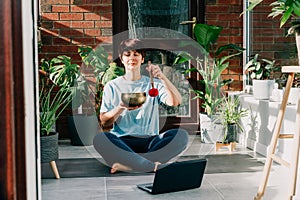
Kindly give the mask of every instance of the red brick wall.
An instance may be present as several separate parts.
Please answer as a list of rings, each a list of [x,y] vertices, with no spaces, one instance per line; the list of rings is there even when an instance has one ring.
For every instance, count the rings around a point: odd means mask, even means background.
[[[80,59],[77,52],[79,46],[84,45],[96,46],[100,43],[112,43],[112,0],[41,0],[41,31],[42,45],[40,54],[40,58],[51,58],[57,55],[61,55],[63,54],[71,56],[75,60],[79,61]]]
[[[225,0],[213,0],[211,1],[207,1],[206,10],[205,16],[206,16],[206,24],[217,25],[222,26],[223,28],[218,41],[220,43],[217,45],[223,45],[231,43],[239,46],[243,48],[243,18],[239,16],[243,10],[243,5],[241,0],[233,0],[229,1]],[[234,82],[229,86],[228,90],[242,90],[243,83],[242,74],[243,70],[242,65],[242,55],[231,60],[230,61],[230,67],[226,70],[224,70],[222,75],[224,79],[233,78]]]

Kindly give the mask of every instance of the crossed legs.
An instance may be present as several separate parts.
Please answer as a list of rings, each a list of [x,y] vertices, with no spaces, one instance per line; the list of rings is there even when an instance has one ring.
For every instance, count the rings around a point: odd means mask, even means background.
[[[117,171],[128,171],[145,172],[156,171],[156,169],[161,167],[164,165],[158,165],[161,163],[165,163],[179,154],[186,148],[188,141],[188,134],[185,130],[181,129],[171,129],[157,136],[143,137],[134,137],[132,136],[118,137],[108,132],[101,133],[94,137],[94,146],[97,151],[111,168],[111,173],[115,173]]]

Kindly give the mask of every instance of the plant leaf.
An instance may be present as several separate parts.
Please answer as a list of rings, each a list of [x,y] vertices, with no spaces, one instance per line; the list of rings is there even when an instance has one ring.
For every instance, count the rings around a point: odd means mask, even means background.
[[[197,42],[207,51],[209,50],[209,46],[217,41],[221,31],[222,31],[223,27],[204,24],[196,24],[194,28],[194,31]]]
[[[293,7],[290,7],[283,15],[280,22],[280,27],[282,27],[288,20],[292,15],[293,9]]]

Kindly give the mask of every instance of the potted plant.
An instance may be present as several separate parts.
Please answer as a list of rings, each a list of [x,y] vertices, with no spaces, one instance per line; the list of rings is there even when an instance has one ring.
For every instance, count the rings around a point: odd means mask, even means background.
[[[192,90],[196,95],[195,99],[202,99],[201,106],[204,110],[204,113],[200,113],[200,123],[201,137],[203,142],[208,143],[214,142],[218,136],[214,137],[212,132],[220,132],[216,126],[213,119],[218,107],[224,96],[223,91],[224,87],[232,82],[232,79],[221,80],[221,75],[224,70],[229,67],[229,59],[242,53],[244,49],[234,44],[229,44],[217,47],[216,43],[223,28],[221,26],[217,26],[204,24],[196,24],[194,28],[195,37],[199,45],[199,52],[197,57],[194,57],[190,54],[185,52],[180,53],[174,63],[182,63],[193,59],[196,60],[198,67],[186,70],[186,73],[192,72],[196,72],[200,74],[202,78],[199,82],[200,88],[192,88]],[[182,45],[188,45],[187,43]]]
[[[245,67],[245,72],[249,74],[251,79],[252,79],[253,89],[253,95],[255,99],[260,100],[267,100],[271,97],[272,91],[274,87],[275,80],[270,80],[271,73],[275,70],[276,70],[275,62],[274,60],[272,61],[265,58],[261,58],[260,59],[259,54],[255,54],[248,62]]]
[[[242,109],[240,106],[240,102],[238,97],[228,96],[230,97],[225,97],[223,98],[218,110],[219,116],[218,114],[218,119],[223,126],[223,139],[217,142],[226,143],[237,142],[237,135],[238,129],[242,131],[244,130],[241,123],[241,119],[242,117],[246,117],[248,113],[248,109]]]
[[[65,59],[61,59],[60,63],[58,62],[51,69],[51,80],[52,80],[59,85],[63,85],[69,87],[72,92],[72,100],[73,115],[68,117],[68,124],[70,132],[71,144],[76,146],[91,145],[94,137],[98,133],[99,125],[100,125],[98,116],[102,99],[103,86],[110,80],[124,73],[124,69],[119,67],[114,63],[109,63],[108,59],[108,55],[104,48],[100,46],[94,49],[89,46],[83,46],[78,48],[79,54],[82,59],[83,63],[80,68],[78,64],[71,64],[71,60]]]
[[[50,80],[49,75],[49,68],[51,61],[47,61],[43,59],[42,63],[39,67],[39,96],[40,116],[39,115],[40,130],[41,157],[41,163],[50,163],[51,166],[55,174],[56,178],[60,178],[56,167],[55,160],[58,159],[58,135],[55,124],[58,118],[71,102],[71,93],[67,87],[60,87],[56,85]]]

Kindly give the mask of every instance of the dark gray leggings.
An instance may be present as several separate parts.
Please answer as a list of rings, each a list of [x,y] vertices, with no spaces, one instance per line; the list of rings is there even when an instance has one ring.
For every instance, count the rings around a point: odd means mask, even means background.
[[[115,163],[120,163],[127,166],[131,167],[133,171],[142,172],[148,172],[153,171],[155,166],[155,162],[165,163],[179,154],[187,147],[188,141],[188,134],[186,130],[180,129],[172,129],[164,132],[156,136],[140,137],[128,136],[118,137],[113,134],[108,132],[104,132],[97,135],[94,139],[93,143],[94,147],[97,151],[103,158],[110,167]]]

